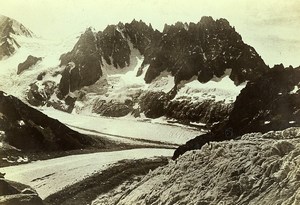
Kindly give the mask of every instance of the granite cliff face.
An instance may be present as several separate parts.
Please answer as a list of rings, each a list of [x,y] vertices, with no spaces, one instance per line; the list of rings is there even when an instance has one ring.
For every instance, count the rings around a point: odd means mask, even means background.
[[[4,58],[4,57],[8,57],[12,55],[21,45],[16,41],[13,35],[20,35],[28,37],[32,37],[33,35],[31,31],[29,30],[23,25],[15,20],[5,16],[0,15],[0,60]]]

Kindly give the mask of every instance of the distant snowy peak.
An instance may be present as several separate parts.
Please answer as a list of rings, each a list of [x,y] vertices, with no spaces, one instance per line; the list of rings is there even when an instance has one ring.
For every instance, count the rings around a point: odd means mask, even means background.
[[[21,35],[29,37],[32,37],[34,34],[27,28],[24,25],[17,21],[11,18],[1,15],[0,16],[0,25],[2,35],[3,33],[7,35],[9,33],[17,35]]]
[[[22,24],[15,20],[5,16],[1,15],[0,16],[0,60],[5,57],[9,57],[10,56],[21,46],[16,40],[13,35],[18,35],[22,36],[31,37],[33,36],[33,33]]]

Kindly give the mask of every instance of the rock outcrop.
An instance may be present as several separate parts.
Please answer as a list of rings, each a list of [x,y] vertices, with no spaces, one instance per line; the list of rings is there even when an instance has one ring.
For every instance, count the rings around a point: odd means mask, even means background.
[[[40,57],[36,57],[31,55],[30,54],[24,62],[19,64],[18,67],[17,74],[21,74],[24,71],[35,65],[40,61],[43,59]]]
[[[0,178],[0,205],[43,205],[43,203],[42,199],[38,196],[37,192],[30,187],[22,184],[4,179],[5,178]]]
[[[102,76],[101,63],[101,57],[99,53],[99,50],[97,46],[97,37],[89,27],[81,36],[71,52],[62,55],[60,59],[61,59],[61,64],[66,66],[62,74],[62,78],[61,78],[59,87],[60,93],[60,97],[62,98],[70,92],[72,92],[81,88],[84,86],[92,85],[94,83]]]

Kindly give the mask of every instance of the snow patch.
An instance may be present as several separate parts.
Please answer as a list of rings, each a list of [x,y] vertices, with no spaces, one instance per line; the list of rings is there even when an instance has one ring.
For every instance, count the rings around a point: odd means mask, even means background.
[[[35,82],[38,75],[43,72],[48,73],[52,73],[59,70],[61,68],[58,68],[60,55],[67,52],[72,49],[77,40],[77,33],[75,37],[75,35],[63,40],[57,41],[40,38],[32,37],[34,38],[28,38],[24,36],[12,35],[12,36],[21,46],[14,55],[8,58],[4,59],[0,61],[0,75],[1,79],[0,84],[0,89],[11,95],[14,95],[22,100],[26,100],[26,91],[31,83]],[[27,70],[20,75],[15,74],[17,73],[18,64],[24,61],[30,54],[37,57],[43,57],[42,61],[29,70]],[[58,82],[59,76],[54,78],[55,82]],[[48,81],[51,78],[48,74]]]
[[[190,97],[192,98],[192,101],[198,101],[206,99],[214,100],[216,102],[220,101],[224,101],[226,103],[233,103],[238,95],[239,95],[241,91],[246,85],[246,83],[236,86],[232,80],[230,79],[228,75],[225,76],[221,78],[215,78],[212,80],[206,83],[200,83],[197,79],[197,77],[192,78],[190,82],[184,82],[178,87],[180,88],[175,98],[177,100],[184,99]]]
[[[23,120],[19,120],[18,123],[20,126],[24,126],[25,124],[25,122]]]
[[[291,91],[290,92],[289,94],[296,94],[298,92],[299,88],[297,85],[293,87],[295,88]]]
[[[153,91],[161,91],[167,93],[175,86],[174,78],[171,74],[171,73],[167,71],[162,71],[159,76],[154,79],[151,83],[148,88],[148,90]]]

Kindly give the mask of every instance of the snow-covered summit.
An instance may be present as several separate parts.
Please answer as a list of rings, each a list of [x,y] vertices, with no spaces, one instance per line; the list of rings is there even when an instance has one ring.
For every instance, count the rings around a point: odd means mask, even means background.
[[[3,33],[3,31],[8,31],[12,33],[12,34],[25,36],[30,37],[34,36],[33,32],[31,31],[27,28],[21,23],[14,19],[4,16],[0,14],[0,27],[2,32],[0,33]]]
[[[17,41],[15,37],[15,35],[19,36],[32,37],[33,33],[22,24],[15,20],[5,16],[1,15],[0,16],[0,61],[3,57],[7,57],[13,54],[21,45]]]

